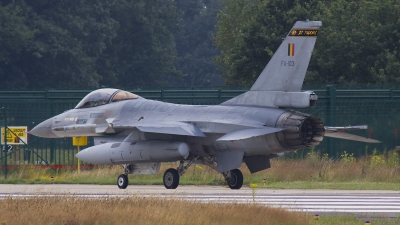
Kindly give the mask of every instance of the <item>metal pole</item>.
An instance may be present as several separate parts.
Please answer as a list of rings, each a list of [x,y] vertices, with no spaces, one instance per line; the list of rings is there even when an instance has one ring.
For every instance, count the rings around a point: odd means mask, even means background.
[[[3,147],[5,156],[4,159],[4,178],[7,179],[8,172],[7,163],[7,155],[8,151],[7,140],[7,119],[5,109],[6,108],[2,107],[3,111],[4,121],[4,145]]]
[[[80,160],[78,157],[78,167],[77,165],[78,170],[78,174],[80,174]],[[80,151],[80,146],[79,145],[77,146],[78,152],[79,154]],[[77,139],[79,140],[79,138]],[[79,142],[80,141],[78,141],[78,142]]]
[[[50,139],[50,163],[56,164],[55,155],[55,149],[54,138]],[[54,103],[48,99],[49,95],[49,93],[47,89],[46,92],[46,100],[47,110],[50,104],[50,116],[54,115]]]
[[[48,165],[51,169],[55,170],[47,160],[46,160],[37,153],[25,142],[21,139],[19,140],[32,152],[38,157],[36,158],[41,158],[39,159],[46,163],[46,165]],[[17,134],[7,127],[8,131],[12,133],[14,136],[18,136]]]
[[[78,174],[82,173],[81,172],[81,161],[78,157]],[[81,137],[77,137],[78,141],[78,154],[80,150],[79,148],[80,142]]]
[[[335,126],[335,117],[336,97],[336,93],[334,85],[327,85],[327,90],[329,98],[328,116],[328,118],[327,118],[329,126]],[[335,142],[333,138],[329,138],[328,141],[328,153],[329,157],[336,157],[335,152]]]

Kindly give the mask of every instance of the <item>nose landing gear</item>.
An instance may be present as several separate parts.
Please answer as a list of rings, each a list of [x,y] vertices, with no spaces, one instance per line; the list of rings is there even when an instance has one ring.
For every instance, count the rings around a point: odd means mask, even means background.
[[[117,180],[117,184],[120,189],[126,189],[128,185],[128,176],[126,174],[123,174],[119,175],[119,176]]]

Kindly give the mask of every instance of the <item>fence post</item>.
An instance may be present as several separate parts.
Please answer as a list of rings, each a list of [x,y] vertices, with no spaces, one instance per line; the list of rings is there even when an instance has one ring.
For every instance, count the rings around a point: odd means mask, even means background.
[[[5,109],[3,106],[2,111],[3,109],[4,123],[4,142],[3,151],[5,156],[4,157],[4,178],[7,179],[8,172],[7,163],[8,152],[7,137],[7,128],[8,130],[7,122],[7,118]]]
[[[55,155],[54,142],[54,138],[51,138],[50,141],[50,164],[56,164],[55,161]],[[50,116],[47,118],[51,118],[55,113],[54,112],[54,104],[52,100],[50,99],[49,101],[48,94],[49,94],[47,90],[46,91],[46,95],[47,101],[46,99],[47,105],[51,106],[50,107]],[[43,155],[43,152],[42,153]]]
[[[192,90],[191,93],[192,98],[191,99],[191,105],[195,104],[194,103],[194,97],[193,99],[194,93],[194,88],[192,85],[191,90]]]
[[[336,96],[336,91],[334,85],[327,85],[327,95],[329,98],[328,102],[327,117],[327,125],[330,126],[335,126],[335,116]],[[328,138],[328,147],[327,152],[330,157],[334,157],[336,156],[335,151],[335,142],[334,138]]]
[[[392,102],[393,98],[393,88],[391,88],[390,91],[390,99]]]
[[[48,90],[46,88],[45,93],[45,102],[49,101],[48,100]]]

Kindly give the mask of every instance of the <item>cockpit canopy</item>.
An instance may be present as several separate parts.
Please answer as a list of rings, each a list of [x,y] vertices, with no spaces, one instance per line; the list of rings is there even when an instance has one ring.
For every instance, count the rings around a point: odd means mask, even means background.
[[[107,88],[103,88],[105,89],[99,89],[91,92],[81,100],[75,108],[76,109],[85,108],[89,108],[107,104],[113,102],[114,102],[131,99],[136,99],[139,97],[138,96],[132,93],[126,91],[115,89]]]

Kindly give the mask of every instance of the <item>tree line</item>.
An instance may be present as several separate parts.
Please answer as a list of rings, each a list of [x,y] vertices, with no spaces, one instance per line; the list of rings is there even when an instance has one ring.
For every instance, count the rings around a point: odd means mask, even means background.
[[[400,0],[335,0],[329,1],[307,0],[226,0],[222,11],[218,14],[217,25],[216,45],[221,49],[221,54],[217,56],[217,63],[223,67],[222,75],[226,84],[250,86],[258,76],[295,22],[299,20],[321,20],[322,24],[305,79],[305,83],[312,84],[339,84],[360,83],[364,84],[379,83],[400,83]]]
[[[222,0],[105,0],[98,1],[90,0],[75,0],[65,1],[43,0],[32,1],[24,0],[0,0],[0,89],[29,88],[65,88],[132,87],[138,88],[172,86],[203,86],[222,85],[222,80],[212,60],[219,52],[213,44],[212,37],[215,29],[216,15],[222,4]]]
[[[0,89],[97,88],[101,87],[134,88],[163,87],[206,87],[226,85],[248,86],[253,83],[280,44],[282,39],[297,20],[319,20],[323,22],[306,77],[306,83],[334,84],[349,83],[400,83],[400,18],[400,0],[336,0],[323,2],[315,0],[117,0],[73,0],[65,1],[43,0],[0,0]]]

